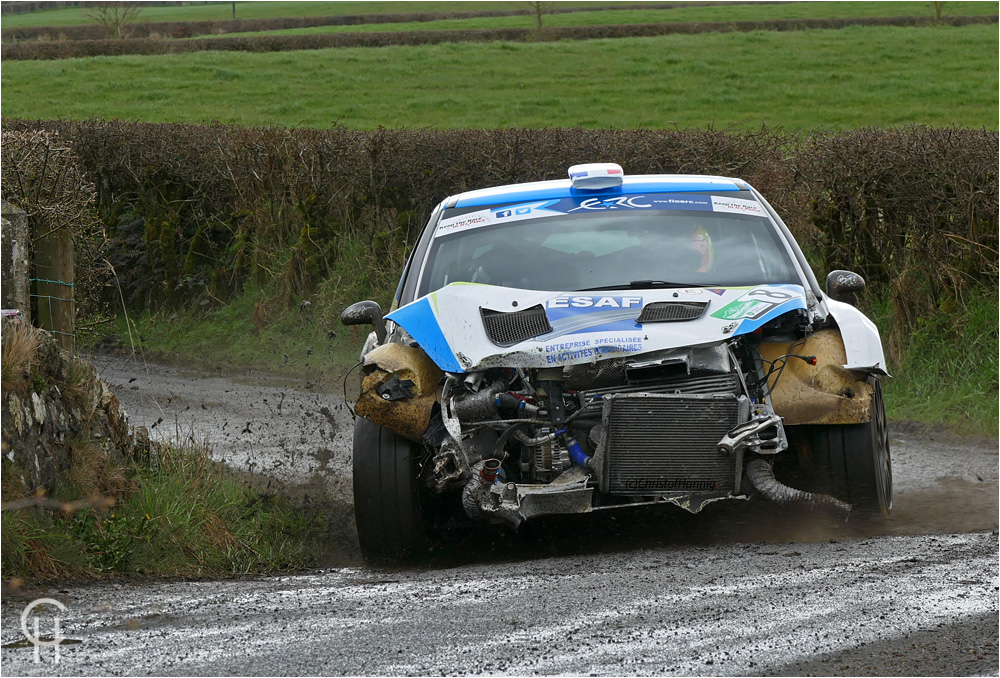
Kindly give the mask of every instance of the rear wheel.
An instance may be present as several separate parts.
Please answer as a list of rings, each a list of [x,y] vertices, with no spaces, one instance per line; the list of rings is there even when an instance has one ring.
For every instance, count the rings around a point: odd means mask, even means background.
[[[367,561],[377,562],[406,560],[426,551],[428,544],[427,526],[421,506],[421,487],[418,475],[420,452],[416,445],[392,431],[359,416],[355,421],[353,455],[353,482],[356,524],[361,552]]]
[[[892,509],[892,483],[891,460],[884,404],[880,382],[874,379],[870,421],[862,424],[808,427],[802,440],[806,448],[799,458],[813,482],[814,491],[826,493],[852,504],[854,511],[863,516],[889,516]]]

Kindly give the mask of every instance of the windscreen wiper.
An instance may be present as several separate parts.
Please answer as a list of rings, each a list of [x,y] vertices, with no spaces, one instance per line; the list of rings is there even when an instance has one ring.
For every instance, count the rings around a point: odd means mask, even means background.
[[[705,286],[700,284],[683,283],[657,280],[635,280],[626,284],[608,285],[601,286],[576,290],[581,292],[586,291],[614,290],[635,289],[642,289],[665,288],[669,289],[680,288],[696,288]]]

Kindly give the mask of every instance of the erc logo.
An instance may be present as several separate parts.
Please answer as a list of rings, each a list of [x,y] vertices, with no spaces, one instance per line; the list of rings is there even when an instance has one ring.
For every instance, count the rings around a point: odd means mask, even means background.
[[[652,204],[637,202],[646,196],[636,196],[632,197],[622,196],[604,199],[593,198],[582,201],[579,206],[569,210],[567,213],[571,213],[581,209],[586,210],[606,210],[644,208],[651,208]]]

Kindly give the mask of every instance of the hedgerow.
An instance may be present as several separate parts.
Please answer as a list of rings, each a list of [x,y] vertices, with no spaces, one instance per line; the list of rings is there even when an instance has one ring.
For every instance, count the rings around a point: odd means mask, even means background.
[[[204,51],[235,51],[268,52],[358,47],[376,47],[466,42],[586,40],[608,38],[650,37],[674,34],[688,34],[716,32],[786,31],[816,29],[840,29],[852,26],[901,26],[905,27],[939,25],[959,26],[997,22],[997,15],[989,16],[960,16],[944,18],[939,22],[927,17],[881,17],[830,19],[801,19],[721,22],[678,22],[647,24],[529,28],[513,28],[292,35],[255,35],[186,40],[169,40],[146,38],[118,39],[37,41],[4,44],[0,52],[3,60],[43,60],[105,56],[174,54]]]
[[[167,37],[189,37],[246,32],[257,32],[328,26],[343,26],[394,23],[418,23],[457,19],[492,18],[533,15],[536,10],[526,5],[519,8],[504,10],[483,10],[467,12],[435,12],[288,17],[208,21],[144,22],[127,26],[130,38]],[[4,29],[2,35],[4,42],[35,40],[98,40],[108,37],[106,29],[96,24],[73,26],[41,26]],[[544,8],[545,15],[612,10],[663,10],[707,6],[723,3],[682,2],[620,5],[548,6]],[[745,1],[724,3],[728,5],[749,3]],[[777,2],[758,2],[754,4],[780,4]]]
[[[932,316],[957,302],[961,303],[968,292],[980,286],[996,289],[998,269],[998,213],[997,136],[995,132],[913,127],[905,130],[863,129],[847,133],[819,133],[810,135],[799,154],[799,171],[803,174],[810,201],[811,240],[825,263],[862,272],[874,287],[887,290],[900,328],[905,332],[917,325],[920,318]]]
[[[159,308],[226,303],[250,283],[270,286],[288,299],[307,295],[333,280],[349,300],[361,280],[387,290],[435,204],[446,196],[480,187],[565,177],[566,167],[579,162],[616,161],[629,173],[704,173],[741,177],[763,191],[814,259],[819,273],[836,267],[858,271],[879,291],[888,290],[906,326],[962,300],[972,289],[996,289],[998,265],[998,134],[993,130],[918,127],[801,133],[764,128],[755,131],[524,129],[486,130],[327,130],[96,121],[34,121],[4,120],[4,144],[23,137],[10,132],[45,128],[72,142],[82,170],[97,190],[101,213],[110,241],[105,250],[132,307]]]

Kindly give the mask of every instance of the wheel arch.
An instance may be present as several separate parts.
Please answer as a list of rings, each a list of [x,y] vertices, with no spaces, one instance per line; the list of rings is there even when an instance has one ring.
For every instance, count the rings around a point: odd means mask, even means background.
[[[815,356],[815,364],[802,360],[788,360],[784,368],[773,375],[769,381],[771,403],[775,413],[783,417],[784,426],[866,423],[871,420],[873,387],[867,372],[848,368],[847,352],[842,334],[838,328],[830,327],[814,333],[801,345],[795,346],[796,355]],[[765,342],[759,348],[762,358],[772,362],[791,352],[794,345],[789,343]]]

